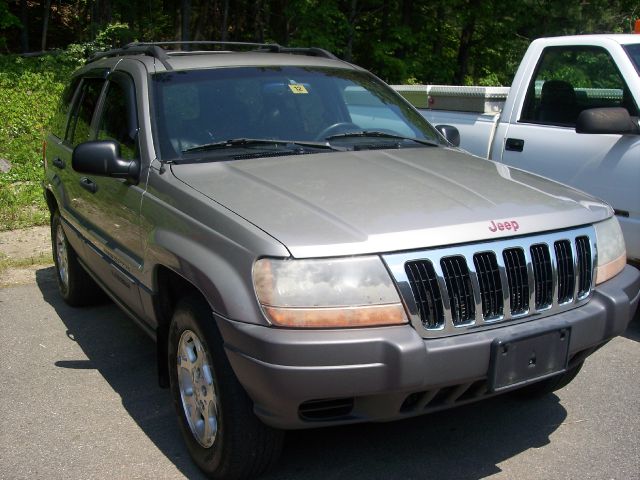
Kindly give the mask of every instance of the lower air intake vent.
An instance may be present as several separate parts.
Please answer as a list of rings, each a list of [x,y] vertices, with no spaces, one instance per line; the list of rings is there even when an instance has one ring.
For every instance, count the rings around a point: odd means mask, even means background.
[[[354,398],[345,398],[341,399],[319,400],[306,401],[299,406],[299,415],[301,419],[314,421],[331,420],[349,415],[353,409],[354,403]]]

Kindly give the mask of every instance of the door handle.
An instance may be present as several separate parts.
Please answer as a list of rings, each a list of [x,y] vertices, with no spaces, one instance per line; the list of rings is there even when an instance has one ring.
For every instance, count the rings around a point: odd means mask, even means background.
[[[80,180],[80,184],[82,188],[83,188],[91,193],[96,193],[97,189],[97,186],[95,182],[94,182],[90,179],[86,177],[82,177]]]
[[[61,158],[57,157],[55,158],[54,158],[52,162],[54,166],[55,166],[60,169],[64,169],[65,167],[65,163]]]
[[[522,139],[511,138],[507,138],[506,141],[505,146],[505,150],[518,152],[522,152],[523,150],[525,141]]]

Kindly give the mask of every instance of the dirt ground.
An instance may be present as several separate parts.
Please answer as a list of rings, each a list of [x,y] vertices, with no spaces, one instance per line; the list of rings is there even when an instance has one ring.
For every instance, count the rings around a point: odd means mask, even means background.
[[[50,226],[40,226],[25,229],[0,232],[0,287],[32,283],[35,279],[35,271],[47,265],[52,265],[50,234]]]

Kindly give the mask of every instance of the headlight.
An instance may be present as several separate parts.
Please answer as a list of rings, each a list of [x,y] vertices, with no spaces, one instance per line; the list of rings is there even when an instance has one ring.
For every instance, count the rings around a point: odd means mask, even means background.
[[[597,265],[596,284],[599,284],[613,277],[623,270],[626,263],[626,249],[621,229],[617,218],[613,217],[612,218],[594,225],[596,234],[597,248]]]
[[[372,326],[402,324],[407,322],[405,311],[391,278],[379,257],[371,256],[335,259],[297,260],[260,259],[254,264],[253,273],[254,287],[259,301],[269,320],[276,326],[330,328]]]

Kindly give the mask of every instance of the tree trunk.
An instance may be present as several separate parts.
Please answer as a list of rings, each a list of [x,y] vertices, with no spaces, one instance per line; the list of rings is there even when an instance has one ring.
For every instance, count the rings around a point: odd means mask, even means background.
[[[22,25],[21,29],[20,38],[21,50],[23,54],[29,52],[29,22],[28,7],[27,0],[20,0],[20,17]]]
[[[229,4],[229,0],[224,0],[223,5],[222,20],[221,24],[220,37],[221,41],[226,41],[228,32],[228,24]]]
[[[357,15],[357,0],[351,0],[349,18],[349,30],[346,49],[345,50],[344,60],[348,62],[352,62],[353,52],[353,43],[355,32],[355,26]]]
[[[48,28],[50,13],[51,0],[46,0],[44,8],[43,19],[43,24],[41,44],[41,50],[44,52],[46,49],[46,44]]]
[[[191,6],[191,0],[181,0],[181,18],[182,22],[181,35],[181,41],[190,41],[190,28]],[[184,45],[182,49],[189,50],[188,46]]]
[[[476,14],[480,0],[470,0],[468,7],[468,15],[464,23],[460,36],[460,40],[457,59],[457,68],[453,83],[463,85],[466,76],[468,72],[470,51],[472,46],[473,36],[476,24]]]

